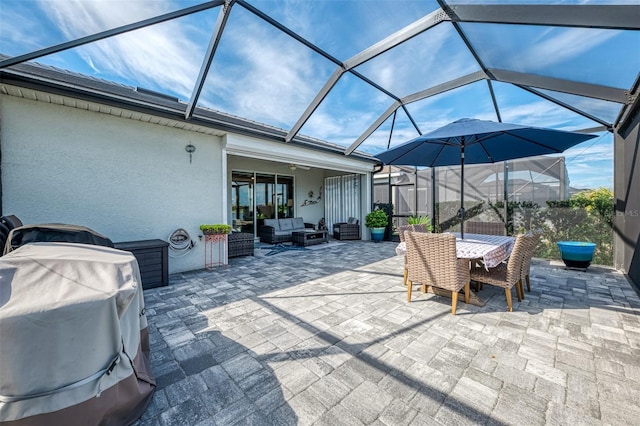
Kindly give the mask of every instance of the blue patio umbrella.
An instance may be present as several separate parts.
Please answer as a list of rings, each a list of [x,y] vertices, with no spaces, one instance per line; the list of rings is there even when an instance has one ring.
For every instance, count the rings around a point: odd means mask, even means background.
[[[493,163],[507,160],[547,154],[560,153],[573,146],[595,137],[594,135],[483,120],[463,118],[376,155],[385,165],[405,165],[431,167],[461,165],[461,207],[459,211],[462,223],[460,235],[464,236],[464,164],[472,164]]]

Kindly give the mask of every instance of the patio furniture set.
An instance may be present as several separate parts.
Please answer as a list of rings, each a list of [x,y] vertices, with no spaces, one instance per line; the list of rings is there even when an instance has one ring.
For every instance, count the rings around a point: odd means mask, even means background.
[[[321,242],[328,242],[327,237],[328,231],[317,229],[314,224],[304,222],[303,218],[299,217],[295,218],[265,219],[264,224],[260,230],[260,241],[263,242],[273,244],[285,242],[291,242],[294,244],[305,245],[317,244]],[[345,222],[334,223],[332,228],[333,234],[333,238],[337,240],[357,240],[361,239],[360,225],[358,219],[351,217]]]
[[[485,283],[504,288],[508,310],[513,311],[511,289],[515,285],[518,301],[524,299],[523,281],[527,283],[527,291],[531,291],[529,275],[531,260],[540,234],[530,233],[514,237],[479,234],[466,234],[464,238],[457,234],[435,234],[427,233],[410,225],[398,228],[401,241],[396,250],[396,254],[405,256],[404,284],[407,285],[407,302],[411,301],[413,282],[422,283],[422,292],[426,293],[430,285],[452,293],[452,314],[455,315],[459,290],[464,289],[465,303],[469,303],[470,297],[469,288],[470,282],[476,282],[478,290]]]
[[[266,243],[273,244],[293,241],[293,232],[302,232],[308,229],[313,229],[315,228],[314,224],[304,222],[303,218],[299,217],[294,218],[265,219],[263,225],[260,229],[260,241]]]

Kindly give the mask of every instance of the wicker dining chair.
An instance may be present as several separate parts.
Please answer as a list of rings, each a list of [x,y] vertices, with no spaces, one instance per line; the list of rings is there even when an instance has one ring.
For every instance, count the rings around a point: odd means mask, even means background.
[[[465,227],[465,233],[474,234],[497,235],[506,235],[506,231],[504,223],[500,222],[486,222],[472,221],[468,221],[464,223]]]
[[[404,233],[407,232],[425,232],[423,233],[429,232],[427,225],[423,224],[411,224],[407,225],[399,226],[397,229],[400,241],[404,243],[405,239]],[[407,286],[407,258],[405,254],[404,261],[403,286]]]
[[[526,283],[527,292],[531,292],[530,285],[530,271],[531,261],[541,235],[537,232],[532,232],[534,233],[528,234],[529,238],[527,239],[527,243],[525,255],[523,257],[523,263],[521,273],[521,279],[524,279]]]
[[[517,235],[513,249],[506,264],[502,263],[488,270],[483,266],[475,266],[471,268],[470,276],[471,280],[504,288],[509,312],[512,312],[512,301],[511,288],[515,286],[518,302],[524,298],[524,291],[522,285],[521,273],[524,259],[531,236],[527,235]]]
[[[428,285],[451,291],[452,301],[452,315],[456,314],[458,291],[464,287],[464,303],[469,303],[470,287],[469,263],[467,259],[457,259],[456,252],[456,237],[451,234],[437,234],[418,232],[405,232],[405,239],[407,247],[406,253],[408,274],[407,303],[411,301],[412,289],[413,282],[418,282],[422,284],[422,292],[426,293]]]

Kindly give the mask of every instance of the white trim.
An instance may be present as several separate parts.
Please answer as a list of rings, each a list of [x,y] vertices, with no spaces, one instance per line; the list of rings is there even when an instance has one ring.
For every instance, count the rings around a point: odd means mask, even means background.
[[[220,194],[221,198],[222,212],[222,223],[226,224],[230,222],[228,222],[228,193],[229,189],[228,185],[227,166],[228,161],[227,156],[227,150],[223,141],[221,152],[221,164],[220,164],[222,175],[221,173],[221,177],[222,183],[221,184],[222,190]]]
[[[100,113],[141,122],[150,123],[200,133],[216,136],[224,136],[226,132],[216,129],[161,117],[152,114],[148,114],[111,106],[100,103],[81,100],[76,98],[14,86],[2,83],[0,86],[0,94],[2,94],[47,103]]]
[[[374,163],[349,158],[341,154],[334,154],[317,150],[303,148],[295,146],[243,136],[232,134],[227,134],[226,141],[226,153],[244,157],[275,161],[285,163],[293,163],[320,169],[328,169],[359,174],[372,172],[374,167]]]

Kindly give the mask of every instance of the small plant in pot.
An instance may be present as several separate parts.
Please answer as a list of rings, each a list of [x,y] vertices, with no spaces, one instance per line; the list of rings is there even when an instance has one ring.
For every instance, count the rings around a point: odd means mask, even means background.
[[[204,224],[200,226],[200,228],[204,235],[223,234],[229,234],[231,230],[231,226],[226,224],[214,224],[212,225],[208,224]]]
[[[419,216],[409,216],[407,219],[407,224],[412,225],[424,225],[426,229],[428,232],[432,232],[433,228],[432,230],[431,218],[427,215],[422,216],[418,215]]]
[[[365,218],[365,226],[369,228],[371,232],[371,237],[374,242],[378,242],[382,240],[384,236],[384,232],[386,227],[388,223],[388,217],[385,211],[380,209],[376,209],[367,214]]]

